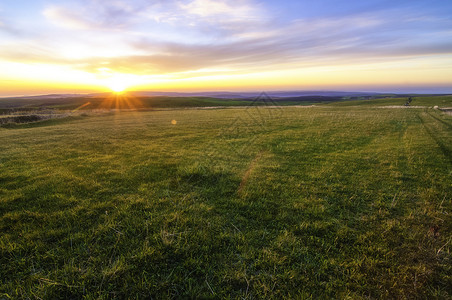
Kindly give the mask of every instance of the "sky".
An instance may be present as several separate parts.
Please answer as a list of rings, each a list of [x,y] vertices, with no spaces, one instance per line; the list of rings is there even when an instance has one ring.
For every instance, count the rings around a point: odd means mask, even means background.
[[[0,0],[0,96],[24,95],[54,93],[84,93],[126,89],[148,91],[259,91],[282,90],[320,90],[452,93],[452,0],[308,0],[282,0],[278,1],[234,0],[219,1],[209,0]]]

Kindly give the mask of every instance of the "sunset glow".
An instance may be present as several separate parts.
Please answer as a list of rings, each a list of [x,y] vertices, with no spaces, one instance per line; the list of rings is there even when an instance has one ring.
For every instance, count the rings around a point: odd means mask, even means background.
[[[112,90],[113,91],[117,93],[125,91],[128,87],[128,86],[127,82],[123,82],[119,79],[111,79],[106,81],[106,86]]]
[[[75,93],[134,90],[168,90],[172,91],[318,89],[381,91],[414,90],[452,91],[452,19],[452,2],[436,0],[428,1],[342,1],[340,7],[334,0],[309,1],[205,0],[166,1],[124,0],[111,1],[101,0],[64,1],[48,0],[5,0],[0,3],[0,96],[48,93]]]
[[[118,85],[113,85],[115,86],[110,86],[111,90],[117,93],[123,92],[126,88],[126,87]]]

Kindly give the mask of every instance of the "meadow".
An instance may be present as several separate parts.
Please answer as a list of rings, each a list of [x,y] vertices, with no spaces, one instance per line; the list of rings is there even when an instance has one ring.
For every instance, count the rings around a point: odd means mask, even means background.
[[[239,106],[244,107],[256,104],[254,98],[249,98],[227,99],[207,97],[173,97],[165,96],[137,97],[127,94],[110,94],[99,97],[87,97],[87,96],[60,98],[32,98],[0,98],[0,114],[5,114],[12,111],[19,112],[47,110],[51,109],[64,110],[106,110],[112,109],[131,110],[149,110],[165,108],[186,108],[209,107],[222,107]],[[281,106],[294,105],[308,105],[340,101],[343,97],[304,96],[299,97],[289,97],[277,99],[270,99],[273,103]]]
[[[366,100],[353,100],[337,102],[330,104],[336,106],[389,106],[404,105],[406,102],[408,97],[389,97],[387,98],[381,98]],[[413,96],[410,105],[415,107],[418,106],[432,107],[436,106],[443,107],[452,107],[452,96],[448,95],[444,96],[427,96],[423,95],[421,96]]]
[[[451,232],[452,117],[434,109],[390,109],[364,105],[351,106],[330,104],[313,107],[259,107],[111,112],[103,114],[90,114],[0,128],[0,298],[64,299],[219,298],[233,299],[328,298],[450,298],[452,289]]]

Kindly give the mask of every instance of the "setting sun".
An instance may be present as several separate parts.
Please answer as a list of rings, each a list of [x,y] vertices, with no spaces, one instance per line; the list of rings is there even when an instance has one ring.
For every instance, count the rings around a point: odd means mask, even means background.
[[[103,70],[103,74],[100,75],[104,78],[100,79],[101,84],[113,91],[113,92],[120,93],[135,86],[142,84],[144,81],[143,77],[132,74],[113,73],[108,68],[107,71]]]
[[[113,92],[119,93],[124,91],[127,87],[127,86],[119,84],[116,84],[108,86]]]

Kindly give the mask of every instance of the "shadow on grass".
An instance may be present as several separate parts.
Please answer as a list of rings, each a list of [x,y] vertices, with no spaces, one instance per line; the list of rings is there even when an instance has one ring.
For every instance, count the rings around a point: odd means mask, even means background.
[[[87,118],[87,116],[68,116],[66,117],[49,119],[45,120],[38,120],[27,123],[8,123],[0,125],[1,128],[10,129],[18,129],[31,128],[48,126],[57,125],[63,124],[72,121],[81,120]]]

